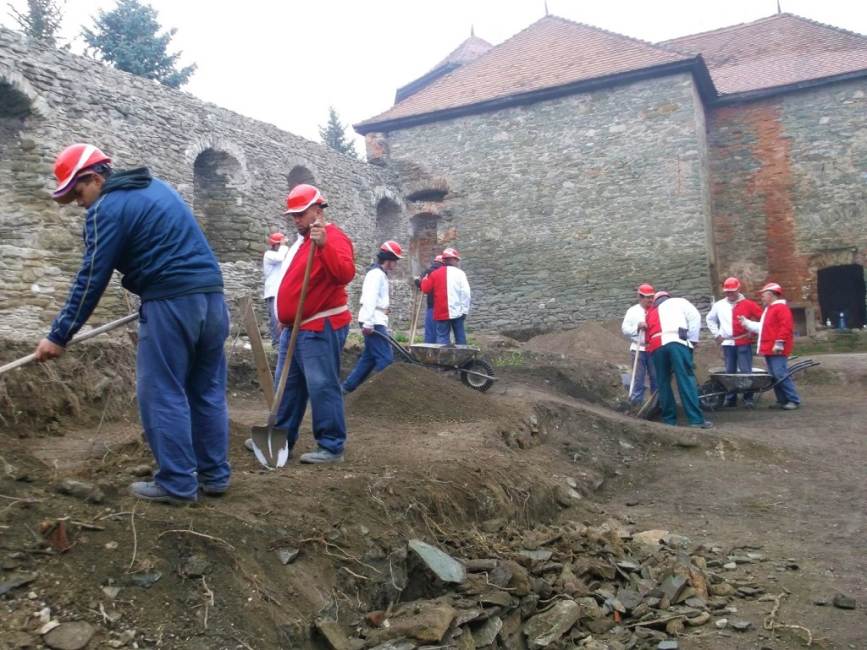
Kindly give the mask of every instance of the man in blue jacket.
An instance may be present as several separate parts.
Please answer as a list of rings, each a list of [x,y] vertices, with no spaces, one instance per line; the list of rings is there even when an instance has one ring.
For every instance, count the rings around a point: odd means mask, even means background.
[[[205,494],[222,495],[229,488],[230,470],[228,459],[228,417],[226,399],[226,360],[223,346],[230,330],[220,267],[192,213],[177,192],[166,183],[151,176],[147,167],[113,172],[110,159],[93,145],[75,144],[62,151],[54,164],[58,184],[52,198],[63,204],[74,202],[87,209],[84,228],[85,252],[80,270],[74,280],[65,305],[53,322],[49,334],[36,346],[36,360],[44,361],[62,356],[66,344],[88,319],[104,291],[115,268],[122,273],[122,286],[141,297],[137,371],[137,394],[143,428],[158,465],[153,481],[132,483],[131,492],[138,498],[167,503],[196,502],[200,485]]]

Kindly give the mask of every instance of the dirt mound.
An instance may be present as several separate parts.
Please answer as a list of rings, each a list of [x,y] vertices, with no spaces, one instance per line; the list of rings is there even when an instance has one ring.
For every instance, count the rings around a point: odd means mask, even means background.
[[[628,342],[599,323],[593,322],[586,322],[574,329],[549,333],[531,339],[523,345],[526,350],[540,354],[562,355],[572,358],[585,359],[618,363],[628,363]]]
[[[404,363],[395,363],[371,378],[350,395],[346,401],[347,415],[381,419],[385,422],[423,422],[442,421],[463,422],[483,420],[494,420],[511,415],[511,410],[490,396],[466,387],[451,374]]]

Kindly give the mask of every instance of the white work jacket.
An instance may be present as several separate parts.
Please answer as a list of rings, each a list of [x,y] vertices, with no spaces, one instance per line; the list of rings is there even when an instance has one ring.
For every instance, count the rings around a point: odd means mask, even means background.
[[[700,336],[701,322],[701,316],[697,309],[686,299],[678,297],[672,297],[661,303],[657,308],[660,320],[661,334],[661,346],[675,341],[692,349],[693,343],[698,342]],[[687,340],[685,341],[679,337],[679,328],[687,329]]]
[[[643,337],[639,332],[638,325],[646,322],[646,310],[639,304],[635,304],[627,310],[621,326],[622,334],[631,339],[630,351],[637,351],[635,350],[645,351],[645,347]],[[638,344],[642,336],[640,345]]]
[[[388,326],[388,311],[390,303],[389,294],[389,281],[387,275],[380,265],[376,265],[366,273],[363,283],[358,320],[363,328],[372,328],[376,325]]]
[[[269,250],[264,253],[263,260],[263,275],[264,279],[263,290],[263,298],[272,298],[276,296],[282,274],[279,271],[289,249],[287,245],[282,245],[276,250]]]
[[[726,297],[715,302],[705,319],[708,329],[714,337],[723,337],[722,346],[731,346],[735,345],[735,341],[733,337],[733,310],[735,303],[730,302]]]

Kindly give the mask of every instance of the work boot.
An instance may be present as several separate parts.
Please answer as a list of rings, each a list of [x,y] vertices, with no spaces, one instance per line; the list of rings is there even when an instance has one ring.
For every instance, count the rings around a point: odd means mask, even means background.
[[[688,426],[691,428],[708,429],[713,427],[713,426],[712,422],[705,420],[704,422],[697,424],[689,424]]]
[[[799,408],[799,404],[792,402],[788,402],[780,408],[784,410],[795,410]]]
[[[201,483],[200,488],[205,495],[217,497],[222,496],[229,490],[229,482],[224,483]]]
[[[338,463],[343,462],[344,458],[343,453],[335,454],[321,447],[319,447],[316,451],[303,454],[300,458],[300,462],[306,464],[315,464]]]
[[[130,485],[130,491],[133,496],[145,500],[173,505],[183,505],[196,503],[198,497],[194,496],[187,499],[174,496],[151,480],[146,482],[135,482]]]

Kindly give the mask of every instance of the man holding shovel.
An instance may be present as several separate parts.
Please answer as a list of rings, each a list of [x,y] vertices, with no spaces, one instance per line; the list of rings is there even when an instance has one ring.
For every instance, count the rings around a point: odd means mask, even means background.
[[[622,322],[621,328],[623,335],[631,339],[630,350],[633,355],[633,370],[631,379],[629,399],[631,404],[642,404],[644,400],[645,386],[645,378],[649,378],[651,393],[656,392],[655,369],[646,350],[646,315],[652,304],[655,291],[650,284],[645,283],[640,285],[638,289],[638,303],[628,309]]]
[[[44,361],[62,356],[68,343],[93,312],[115,269],[123,273],[122,286],[141,297],[137,361],[137,390],[142,426],[158,466],[153,481],[132,483],[131,490],[135,497],[165,503],[196,502],[199,486],[208,495],[222,495],[229,487],[228,428],[224,342],[228,335],[229,322],[220,267],[192,213],[177,192],[166,183],[151,176],[147,167],[113,172],[110,159],[92,144],[73,144],[57,157],[54,170],[58,185],[52,196],[60,204],[75,203],[87,209],[84,228],[85,254],[65,305],[53,322],[49,334],[36,346],[35,360]]]
[[[276,373],[278,378],[273,416],[266,435],[273,440],[275,434],[282,437],[282,454],[277,466],[288,459],[297,440],[299,428],[309,400],[312,407],[312,423],[317,449],[300,457],[302,463],[342,463],[347,432],[340,378],[340,357],[352,318],[349,308],[346,287],[356,273],[352,241],[338,226],[325,222],[324,208],[328,206],[320,191],[312,185],[302,184],[292,189],[287,198],[286,215],[291,215],[300,238],[291,247],[284,260],[275,306],[277,317],[284,328],[281,335]],[[244,445],[255,452],[254,439],[248,439]],[[279,395],[281,384],[285,384],[283,394]],[[274,457],[273,449],[267,455]]]

